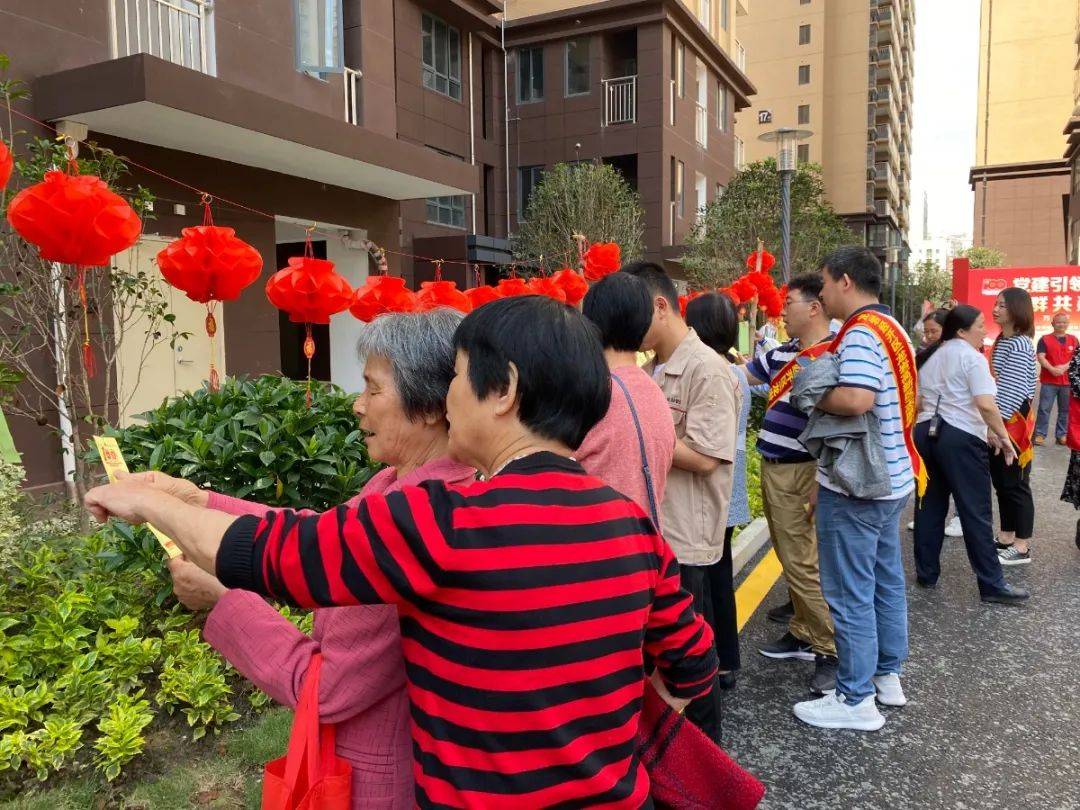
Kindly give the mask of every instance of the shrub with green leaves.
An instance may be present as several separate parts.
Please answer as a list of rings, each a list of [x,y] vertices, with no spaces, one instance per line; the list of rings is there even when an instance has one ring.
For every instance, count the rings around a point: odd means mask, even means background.
[[[139,417],[143,423],[107,432],[116,437],[132,470],[157,469],[223,493],[278,507],[325,509],[343,502],[354,496],[378,468],[369,458],[352,407],[353,397],[331,384],[316,384],[310,409],[306,403],[306,384],[283,377],[268,375],[252,379],[228,378],[217,393],[204,388],[164,402],[162,406]]]

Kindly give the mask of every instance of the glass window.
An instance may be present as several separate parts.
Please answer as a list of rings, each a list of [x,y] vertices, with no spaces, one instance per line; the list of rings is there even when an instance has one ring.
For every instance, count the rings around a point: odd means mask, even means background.
[[[343,72],[344,57],[343,52],[342,11],[341,0],[295,0],[296,40],[296,68],[301,71],[316,74]]]
[[[685,45],[676,39],[674,53],[673,79],[675,80],[676,94],[681,98],[685,96],[685,84],[684,80],[685,68]]]
[[[590,50],[588,37],[580,37],[566,42],[565,70],[566,80],[566,88],[565,92],[567,96],[588,94],[590,90]]]
[[[423,84],[426,88],[458,100],[462,99],[461,74],[461,47],[459,31],[438,18],[428,14],[422,14],[422,62]]]
[[[672,197],[678,217],[682,218],[685,214],[685,190],[684,186],[685,172],[685,166],[683,162],[672,158],[672,185],[671,189]]]
[[[799,164],[810,162],[810,148],[809,144],[800,144],[797,148],[797,159]]]
[[[805,85],[810,83],[810,65],[800,65],[798,69],[798,83],[801,85]]]
[[[717,105],[717,125],[720,131],[727,131],[729,118],[730,93],[722,82],[718,82],[717,91],[718,104]]]
[[[722,197],[726,189],[724,185],[718,182],[715,187],[715,199],[718,200]]]
[[[518,53],[518,103],[528,103],[542,100],[544,96],[544,70],[543,57],[544,51],[542,47],[521,49]]]
[[[456,196],[447,196],[428,198],[426,202],[427,218],[428,223],[458,228],[465,228],[465,212],[466,198],[463,194]]]
[[[811,26],[808,24],[804,24],[799,26],[799,45],[803,45],[810,44],[811,40]]]
[[[711,33],[712,31],[712,23],[711,19],[712,15],[712,4],[711,0],[700,0],[699,9],[699,19],[703,26]]]
[[[810,105],[798,105],[798,115],[797,119],[799,125],[810,124]]]
[[[721,0],[720,13],[720,24],[724,31],[729,31],[730,0]]]
[[[520,167],[519,172],[518,215],[519,221],[524,221],[533,192],[540,182],[543,174],[543,166]]]

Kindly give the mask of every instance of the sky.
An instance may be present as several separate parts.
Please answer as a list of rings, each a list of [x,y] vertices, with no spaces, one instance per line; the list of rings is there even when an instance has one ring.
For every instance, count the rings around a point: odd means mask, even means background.
[[[928,198],[931,236],[972,234],[974,196],[968,183],[968,174],[975,157],[978,82],[979,0],[916,0],[915,63],[910,237],[913,241],[922,237],[924,191]]]

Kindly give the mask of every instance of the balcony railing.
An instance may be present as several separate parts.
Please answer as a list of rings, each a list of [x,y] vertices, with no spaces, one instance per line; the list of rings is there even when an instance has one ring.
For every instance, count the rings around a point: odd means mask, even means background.
[[[361,99],[360,95],[361,87],[362,71],[345,67],[344,72],[344,86],[345,120],[349,123],[357,126],[361,124]]]
[[[884,217],[893,217],[894,213],[893,209],[889,201],[884,199],[877,199],[875,202],[875,212],[877,216]]]
[[[629,76],[603,80],[604,104],[604,126],[636,122],[636,101],[637,75]]]
[[[708,114],[706,105],[697,101],[696,106],[695,131],[697,143],[703,147],[707,147],[708,137]]]
[[[211,4],[205,0],[108,0],[110,28],[110,49],[113,59],[139,53],[147,53],[185,67],[207,73],[212,62],[208,49],[208,41],[212,42],[212,36],[208,29],[212,18]]]

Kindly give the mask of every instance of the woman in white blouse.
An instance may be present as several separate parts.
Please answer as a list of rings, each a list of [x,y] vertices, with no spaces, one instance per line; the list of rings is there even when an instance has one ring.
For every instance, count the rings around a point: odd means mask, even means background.
[[[992,523],[991,484],[989,467],[990,451],[1001,454],[1006,464],[1016,463],[1015,452],[995,401],[997,387],[981,349],[986,335],[985,318],[977,308],[960,304],[946,316],[941,341],[929,352],[920,369],[919,412],[914,440],[927,468],[930,483],[915,515],[914,548],[918,585],[933,588],[940,574],[940,556],[950,495],[956,504],[969,560],[977,578],[982,601],[1016,605],[1029,597],[1028,591],[1006,584],[997,554]]]

